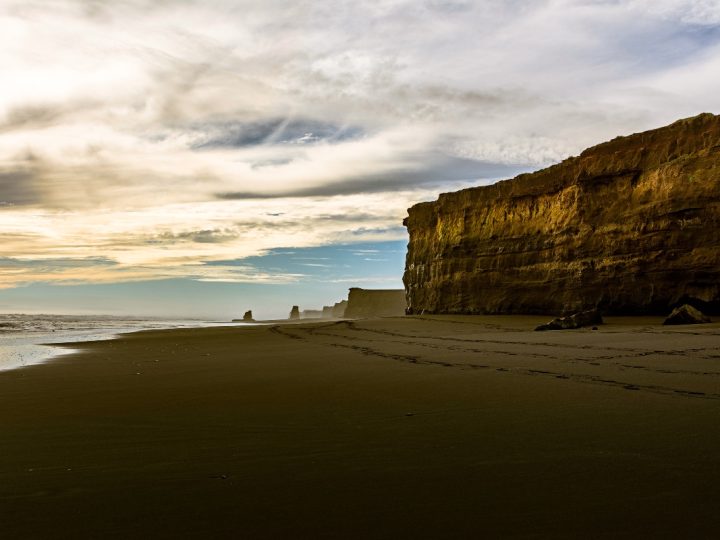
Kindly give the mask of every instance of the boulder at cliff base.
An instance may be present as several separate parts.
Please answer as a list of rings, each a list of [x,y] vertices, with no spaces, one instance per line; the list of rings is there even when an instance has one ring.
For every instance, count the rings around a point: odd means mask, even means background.
[[[690,305],[686,304],[674,309],[668,317],[664,320],[663,325],[674,325],[697,324],[707,323],[711,322],[711,319],[702,313],[702,312]]]
[[[535,328],[535,331],[560,330],[573,329],[604,323],[603,322],[601,315],[597,310],[588,310],[564,317],[555,319],[547,323],[541,325]]]

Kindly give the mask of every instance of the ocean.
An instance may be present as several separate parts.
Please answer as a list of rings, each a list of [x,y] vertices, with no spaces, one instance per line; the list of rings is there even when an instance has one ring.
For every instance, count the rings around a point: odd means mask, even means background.
[[[19,368],[29,365],[41,363],[61,355],[73,353],[72,349],[47,346],[54,343],[93,341],[111,339],[119,334],[143,330],[232,325],[243,324],[217,321],[185,320],[171,320],[140,318],[127,318],[107,316],[38,315],[18,314],[0,314],[0,371]]]

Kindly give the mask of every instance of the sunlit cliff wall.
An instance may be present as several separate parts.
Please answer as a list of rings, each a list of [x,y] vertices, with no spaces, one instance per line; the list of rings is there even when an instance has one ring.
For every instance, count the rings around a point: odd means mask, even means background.
[[[720,305],[720,116],[704,114],[653,131],[622,137],[589,149],[552,167],[489,186],[442,194],[437,201],[413,205],[405,221],[410,237],[404,277],[409,313],[565,313],[597,306],[606,313],[666,313],[668,308],[688,299],[700,308],[717,312]]]

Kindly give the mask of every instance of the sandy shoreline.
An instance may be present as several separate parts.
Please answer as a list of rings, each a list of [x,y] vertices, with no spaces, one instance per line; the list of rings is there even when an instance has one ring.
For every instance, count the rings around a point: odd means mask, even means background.
[[[9,538],[712,538],[720,525],[720,324],[672,328],[659,327],[660,319],[611,319],[599,331],[531,332],[539,317],[419,317],[361,321],[140,332],[111,341],[71,345],[84,351],[40,365],[0,373],[0,523]]]

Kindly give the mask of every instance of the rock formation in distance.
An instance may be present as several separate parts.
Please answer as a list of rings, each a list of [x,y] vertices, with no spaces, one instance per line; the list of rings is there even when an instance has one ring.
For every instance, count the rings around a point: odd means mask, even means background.
[[[655,130],[616,139],[594,147],[549,168],[490,185],[440,195],[437,201],[413,205],[405,222],[410,236],[404,276],[409,313],[528,313],[561,314],[599,308],[604,314],[666,314],[674,307],[687,302],[709,313],[720,311],[720,116],[704,114]]]
[[[392,316],[400,316],[405,314],[406,302],[405,292],[402,288],[397,290],[391,289],[382,290],[380,289],[372,289],[350,288],[348,298],[347,306],[344,312],[344,317],[351,318],[383,317]]]
[[[347,300],[343,300],[338,302],[331,306],[323,306],[322,315],[323,318],[344,318],[345,310],[347,306]]]

